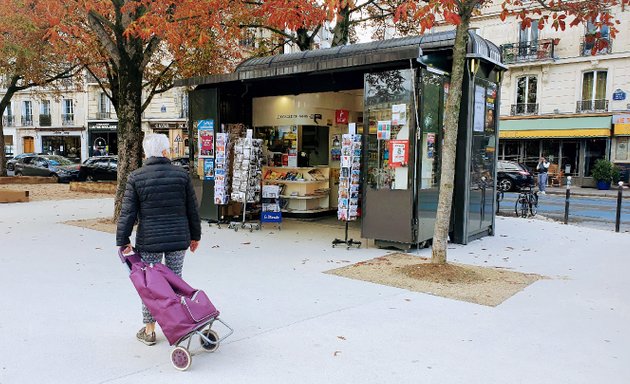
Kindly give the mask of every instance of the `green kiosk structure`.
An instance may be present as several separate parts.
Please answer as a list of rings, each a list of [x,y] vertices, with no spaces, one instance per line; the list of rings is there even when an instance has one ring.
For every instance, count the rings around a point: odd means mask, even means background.
[[[179,84],[194,88],[189,95],[190,138],[194,135],[196,121],[213,120],[215,132],[226,132],[237,125],[251,130],[253,137],[262,139],[265,147],[265,164],[262,179],[297,174],[300,182],[315,168],[330,181],[329,188],[305,189],[284,197],[291,201],[282,214],[298,216],[316,216],[336,213],[339,204],[347,204],[346,198],[358,203],[362,238],[373,239],[378,246],[406,249],[425,245],[433,236],[439,189],[445,100],[449,90],[454,31],[251,59],[240,64],[233,73],[186,79]],[[496,198],[496,171],[500,80],[506,67],[502,64],[500,50],[496,45],[470,31],[458,137],[454,196],[450,236],[451,241],[462,244],[494,233]],[[202,210],[206,219],[218,220],[222,214],[214,199],[214,182],[208,179],[204,184]],[[361,149],[341,153],[348,132],[360,135]],[[338,192],[339,180],[358,178],[361,186],[347,195]],[[343,168],[349,162],[355,165],[360,162],[360,173],[346,174]]]

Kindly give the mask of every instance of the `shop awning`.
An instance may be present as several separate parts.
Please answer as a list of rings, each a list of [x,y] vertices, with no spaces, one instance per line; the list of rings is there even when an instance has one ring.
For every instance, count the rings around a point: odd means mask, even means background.
[[[623,136],[630,135],[630,114],[621,114],[613,115],[612,120],[614,128],[614,135],[619,135]]]
[[[587,117],[549,118],[527,119],[500,120],[499,125],[499,137],[503,139],[516,138],[577,138],[600,137],[609,137],[611,134],[611,116],[590,116]]]
[[[356,67],[362,67],[391,62],[414,60],[429,52],[452,49],[454,42],[455,30],[443,32],[364,43],[347,45],[325,49],[312,50],[288,54],[283,54],[246,60],[237,67],[234,73],[199,77],[177,81],[176,86],[191,86],[217,84],[235,81],[241,81],[319,72],[341,70]],[[489,41],[471,31],[467,49],[467,58],[479,58],[492,63],[502,68],[507,69],[501,62],[501,54],[499,48]]]
[[[630,135],[630,124],[615,124],[614,127],[614,135]]]

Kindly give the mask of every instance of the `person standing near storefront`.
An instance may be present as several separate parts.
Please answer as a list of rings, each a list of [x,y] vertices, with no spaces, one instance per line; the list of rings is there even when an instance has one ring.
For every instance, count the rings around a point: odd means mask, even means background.
[[[543,155],[539,160],[537,166],[538,178],[539,192],[544,195],[546,194],[546,188],[548,173],[549,168],[550,164]]]
[[[142,142],[146,158],[145,165],[129,174],[117,227],[116,246],[124,248],[123,253],[127,254],[133,252],[130,238],[136,219],[138,223],[135,247],[145,263],[158,263],[165,259],[165,265],[181,278],[185,253],[188,248],[193,252],[197,249],[201,236],[201,224],[196,197],[189,174],[184,168],[172,165],[168,157],[169,151],[169,140],[164,134],[148,134]],[[135,334],[138,340],[148,345],[156,344],[155,321],[144,303],[142,309],[144,326]]]

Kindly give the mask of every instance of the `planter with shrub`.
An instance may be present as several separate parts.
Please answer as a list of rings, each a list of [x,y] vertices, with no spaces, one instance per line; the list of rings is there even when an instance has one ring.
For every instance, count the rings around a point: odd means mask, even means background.
[[[609,190],[612,182],[617,182],[620,176],[620,172],[618,168],[611,162],[605,159],[597,159],[592,170],[592,176],[597,183],[597,188],[601,190]]]

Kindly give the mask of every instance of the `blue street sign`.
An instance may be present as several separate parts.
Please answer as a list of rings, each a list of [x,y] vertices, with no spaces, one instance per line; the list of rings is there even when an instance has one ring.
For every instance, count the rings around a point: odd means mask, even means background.
[[[612,97],[614,101],[622,101],[626,99],[626,94],[623,90],[619,89],[618,89],[613,93]]]

